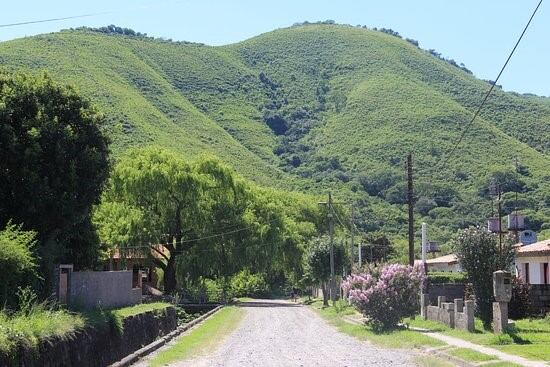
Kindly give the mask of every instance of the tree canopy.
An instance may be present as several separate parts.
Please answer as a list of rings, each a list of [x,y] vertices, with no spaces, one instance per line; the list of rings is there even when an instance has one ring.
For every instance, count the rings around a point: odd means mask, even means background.
[[[108,173],[108,141],[100,129],[104,118],[84,99],[71,88],[59,85],[46,75],[34,76],[23,74],[12,75],[0,72],[0,173],[0,227],[11,221],[21,223],[24,229],[37,231],[38,249],[44,274],[48,277],[54,263],[69,260],[77,266],[91,265],[96,258],[97,240],[90,222],[90,213],[92,206],[99,198]]]

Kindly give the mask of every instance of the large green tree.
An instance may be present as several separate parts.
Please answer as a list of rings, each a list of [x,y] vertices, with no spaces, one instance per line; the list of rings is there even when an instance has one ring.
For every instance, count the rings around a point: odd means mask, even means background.
[[[305,263],[306,271],[310,278],[317,282],[321,285],[323,296],[323,305],[328,305],[328,295],[327,283],[330,279],[331,274],[330,261],[330,242],[328,236],[313,238],[308,244],[304,259]],[[346,262],[346,252],[341,243],[334,243],[334,266],[336,275],[340,271]]]
[[[115,166],[110,177],[109,186],[96,216],[96,222],[103,241],[120,246],[127,245],[136,247],[148,243],[152,244],[146,249],[154,252],[152,259],[164,272],[164,288],[167,293],[176,289],[176,256],[185,252],[194,245],[204,223],[204,207],[200,199],[208,185],[208,180],[202,175],[196,172],[190,164],[174,153],[160,148],[150,147],[130,150]],[[121,222],[114,230],[108,229],[115,220]],[[120,213],[133,213],[127,217]]]
[[[34,76],[23,74],[11,75],[0,71],[0,227],[11,221],[22,224],[24,229],[37,231],[38,251],[41,261],[43,275],[48,281],[53,265],[58,262],[71,262],[77,266],[90,266],[97,257],[98,240],[90,221],[91,207],[99,198],[108,173],[108,139],[100,132],[104,118],[91,107],[90,103],[71,88],[57,84],[46,75]]]
[[[491,233],[484,229],[471,227],[460,232],[454,243],[454,250],[458,258],[461,267],[467,272],[469,280],[471,281],[476,299],[476,306],[478,314],[486,329],[490,329],[492,318],[493,286],[492,280],[493,272],[499,270],[510,270],[514,257],[514,251],[512,238],[504,237],[500,243],[498,235]]]

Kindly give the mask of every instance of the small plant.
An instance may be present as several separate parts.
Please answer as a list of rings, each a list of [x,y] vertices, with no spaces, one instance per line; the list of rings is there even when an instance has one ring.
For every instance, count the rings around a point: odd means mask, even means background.
[[[19,287],[16,294],[18,301],[19,313],[26,316],[30,315],[37,305],[37,294],[29,287],[25,287],[23,288]]]
[[[405,317],[414,315],[418,308],[420,287],[424,280],[424,273],[421,266],[408,266],[397,264],[392,264],[365,274],[353,274],[347,277],[342,286],[350,301],[367,319],[367,324],[371,326],[374,331],[378,332],[396,327],[399,322]]]

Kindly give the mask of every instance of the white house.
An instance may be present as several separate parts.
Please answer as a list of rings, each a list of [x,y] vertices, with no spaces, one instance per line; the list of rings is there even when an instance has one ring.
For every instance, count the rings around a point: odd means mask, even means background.
[[[435,258],[429,259],[426,260],[428,271],[437,272],[461,272],[462,270],[458,262],[457,256],[453,254],[449,254]],[[421,262],[420,259],[416,261]]]
[[[534,244],[524,245],[518,244],[515,260],[515,264],[516,276],[522,278],[526,283],[533,284],[550,284],[550,272],[549,268],[550,258],[550,239],[533,243]]]

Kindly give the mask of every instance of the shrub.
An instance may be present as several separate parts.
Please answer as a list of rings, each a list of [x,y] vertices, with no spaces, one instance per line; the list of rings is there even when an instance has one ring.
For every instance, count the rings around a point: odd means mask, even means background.
[[[262,274],[253,274],[248,270],[243,270],[234,276],[233,276],[230,283],[230,288],[234,296],[239,297],[251,296],[252,297],[260,297],[268,295],[268,286]]]
[[[529,285],[520,278],[514,277],[512,281],[512,297],[509,303],[509,317],[515,320],[524,318],[528,316],[531,310],[531,306],[530,289]]]
[[[424,279],[424,273],[421,266],[409,266],[397,264],[389,264],[378,270],[364,274],[353,274],[347,277],[342,286],[351,303],[367,318],[367,323],[376,332],[393,328],[405,317],[414,315],[419,307],[419,292]]]
[[[428,280],[430,284],[442,284],[446,283],[465,284],[467,280],[467,274],[462,272],[428,272]]]
[[[29,279],[35,277],[36,273],[36,261],[33,255],[33,249],[36,243],[36,232],[30,231],[23,231],[22,226],[18,226],[9,222],[4,230],[0,230],[0,268],[2,272],[2,280],[0,283],[0,305],[15,308],[17,303],[13,293],[9,289],[13,289],[19,285],[26,283]]]

